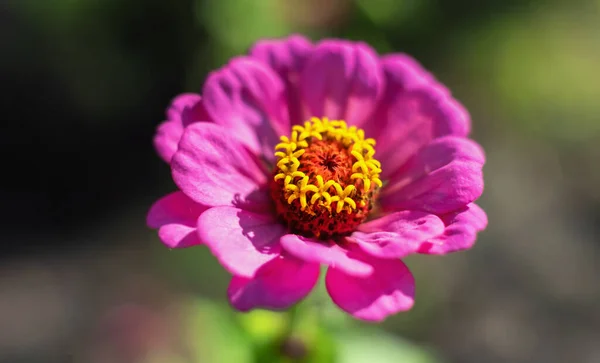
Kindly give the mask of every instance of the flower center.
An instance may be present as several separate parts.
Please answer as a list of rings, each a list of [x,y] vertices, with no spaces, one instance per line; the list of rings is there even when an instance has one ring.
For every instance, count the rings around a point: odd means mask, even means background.
[[[275,146],[277,160],[270,189],[278,214],[293,232],[309,237],[316,237],[325,239],[350,233],[366,219],[372,207],[382,183],[379,177],[381,165],[374,157],[374,139],[364,137],[364,131],[353,126],[349,128],[345,121],[314,117],[302,125],[293,126],[291,137],[282,136],[280,143]]]

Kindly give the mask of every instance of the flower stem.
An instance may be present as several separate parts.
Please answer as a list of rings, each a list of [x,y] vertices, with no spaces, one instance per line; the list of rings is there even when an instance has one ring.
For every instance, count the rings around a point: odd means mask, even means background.
[[[300,304],[296,304],[288,310],[287,315],[287,328],[284,336],[288,337],[292,335],[293,334],[298,322],[299,310],[300,310],[299,305]]]
[[[280,349],[282,355],[286,361],[291,361],[292,362],[302,360],[308,353],[307,343],[302,335],[298,330],[299,326],[299,318],[303,309],[297,304],[288,310],[287,315],[287,326],[282,337]]]

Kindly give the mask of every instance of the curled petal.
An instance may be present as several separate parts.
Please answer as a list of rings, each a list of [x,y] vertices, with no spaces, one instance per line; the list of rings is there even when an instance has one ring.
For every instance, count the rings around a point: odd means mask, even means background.
[[[409,55],[401,53],[394,53],[382,57],[381,60],[382,66],[384,70],[386,81],[386,87],[397,87],[401,90],[406,91],[422,88],[427,85],[437,85],[438,83],[430,72],[424,69],[420,63]]]
[[[421,210],[436,214],[444,214],[463,207],[477,199],[483,193],[483,178],[482,169],[485,159],[483,152],[480,146],[471,140],[457,137],[446,137],[435,140],[420,151],[390,178],[389,184],[385,186],[380,199],[382,208],[387,211],[410,210]]]
[[[247,145],[252,151],[268,159],[273,159],[273,148],[278,142],[280,135],[288,133],[290,127],[284,83],[273,70],[261,62],[248,57],[240,57],[234,59],[221,69],[210,74],[203,88],[203,103],[206,110],[215,123],[225,126],[231,135],[236,137]]]
[[[341,270],[350,275],[367,276],[373,272],[373,266],[358,259],[354,259],[351,251],[345,249],[330,241],[319,241],[292,234],[289,234],[282,237],[280,241],[281,245],[288,253],[301,260],[308,262],[323,264],[334,267]]]
[[[158,126],[153,140],[154,146],[158,154],[165,162],[169,163],[177,150],[179,142],[183,133],[183,126],[177,122],[165,121]]]
[[[387,178],[408,160],[412,155],[435,139],[450,135],[464,137],[470,132],[470,117],[464,107],[453,98],[445,87],[439,83],[413,59],[406,55],[400,54],[394,54],[381,59],[386,81],[386,90],[376,114],[369,123],[364,125],[366,136],[377,138],[377,157],[385,167],[382,174],[382,178]]]
[[[344,119],[351,125],[361,126],[371,115],[376,107],[384,88],[384,80],[380,63],[374,50],[365,44],[334,40],[326,40],[319,43],[312,53],[301,75],[300,88],[307,112],[305,116],[327,117],[331,119]]]
[[[351,276],[338,269],[330,267],[327,272],[325,283],[333,302],[343,310],[357,318],[368,321],[381,321],[390,315],[411,309],[414,303],[415,290],[414,279],[406,265],[401,260],[374,260],[373,264],[375,268],[374,273],[368,277]]]
[[[173,179],[180,189],[193,200],[203,205],[212,206],[228,205],[255,210],[263,210],[269,208],[270,199],[267,192],[263,188],[266,182],[266,175],[255,158],[242,143],[231,137],[230,131],[221,126],[211,123],[194,123],[186,128],[179,145],[178,151],[174,156],[171,163]]]
[[[255,308],[261,308],[273,310],[282,310],[290,307],[309,294],[316,284],[320,272],[319,265],[314,263],[308,263],[292,258],[279,257],[262,266],[256,273],[254,277],[249,278],[237,276],[233,277],[228,289],[228,294],[231,304],[240,311],[248,311]]]
[[[285,228],[275,220],[271,215],[254,213],[231,207],[215,207],[203,212],[198,221],[198,234],[200,238],[208,247],[224,268],[234,275],[247,278],[251,278],[263,265],[279,256],[281,248],[278,242],[281,236],[285,234]]]
[[[435,215],[424,212],[416,211],[400,211],[363,224],[357,230],[349,237],[355,241],[362,250],[372,256],[380,258],[401,258],[413,253],[417,253],[424,242],[440,234],[444,231],[444,224],[440,218]]]
[[[468,249],[472,247],[476,240],[477,232],[483,230],[487,225],[487,218],[486,214],[480,207],[475,204],[469,204],[468,206],[442,216],[446,226],[443,233],[422,244],[419,248],[418,252],[424,254],[434,254],[438,255],[450,253]]]
[[[195,202],[188,197],[183,192],[178,191],[170,194],[160,199],[153,204],[147,216],[147,223],[149,227],[159,229],[159,237],[164,244],[170,248],[182,248],[200,244],[201,242],[196,233],[196,226],[197,220],[201,213],[208,208]]]
[[[183,123],[181,117],[183,113],[187,110],[192,108],[196,105],[200,103],[201,99],[200,95],[193,93],[185,93],[177,96],[173,100],[166,112],[167,118],[168,121],[172,121],[181,124]]]
[[[291,124],[297,124],[303,121],[302,106],[298,87],[299,83],[300,75],[308,58],[312,52],[313,46],[309,40],[300,35],[293,35],[283,39],[276,39],[262,40],[256,43],[251,49],[249,53],[251,57],[260,61],[270,66],[281,78],[284,82],[286,87],[286,94]]]
[[[166,112],[167,120],[160,124],[154,137],[153,143],[160,157],[168,163],[176,151],[178,144],[183,132],[184,126],[182,119],[182,113],[190,113],[190,110],[198,105],[201,107],[201,99],[199,95],[191,93],[185,93],[174,98]]]
[[[212,118],[207,112],[204,106],[204,102],[198,102],[192,106],[184,109],[181,113],[181,122],[184,128],[193,123],[198,122],[212,122]]]

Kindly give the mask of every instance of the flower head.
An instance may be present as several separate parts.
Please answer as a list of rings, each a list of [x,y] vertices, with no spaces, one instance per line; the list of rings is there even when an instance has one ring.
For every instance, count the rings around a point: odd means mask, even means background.
[[[159,230],[160,239],[169,247],[186,247],[204,243],[233,277],[228,292],[232,305],[243,312],[255,308],[286,309],[307,295],[317,282],[321,265],[328,265],[325,284],[332,299],[340,308],[360,319],[376,321],[412,307],[414,300],[414,278],[400,259],[412,253],[443,254],[470,248],[488,220],[484,212],[473,203],[483,191],[482,167],[485,160],[481,147],[467,138],[471,126],[467,112],[442,86],[413,59],[400,53],[379,57],[367,44],[328,39],[315,44],[298,35],[286,39],[261,41],[252,48],[247,56],[237,58],[208,76],[201,95],[185,94],[175,99],[154,140],[160,155],[171,165],[173,178],[180,190],[156,202],[148,216],[148,225]]]

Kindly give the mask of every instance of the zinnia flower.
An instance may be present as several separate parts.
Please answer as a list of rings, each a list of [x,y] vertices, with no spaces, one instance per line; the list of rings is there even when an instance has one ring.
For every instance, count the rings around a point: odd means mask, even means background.
[[[200,95],[184,94],[174,100],[154,139],[159,155],[171,164],[173,179],[180,190],[157,201],[148,214],[148,225],[159,230],[159,238],[170,248],[204,244],[233,276],[227,292],[232,305],[243,312],[254,308],[285,309],[307,296],[317,282],[321,265],[328,266],[325,279],[326,288],[334,303],[358,319],[377,321],[413,306],[415,293],[414,278],[401,259],[410,254],[444,254],[470,248],[488,220],[483,210],[472,203],[482,194],[484,155],[479,145],[467,138],[470,131],[470,117],[449,91],[407,54],[378,55],[367,44],[328,39],[315,44],[298,35],[286,39],[258,41],[245,56],[238,57],[208,76]]]

